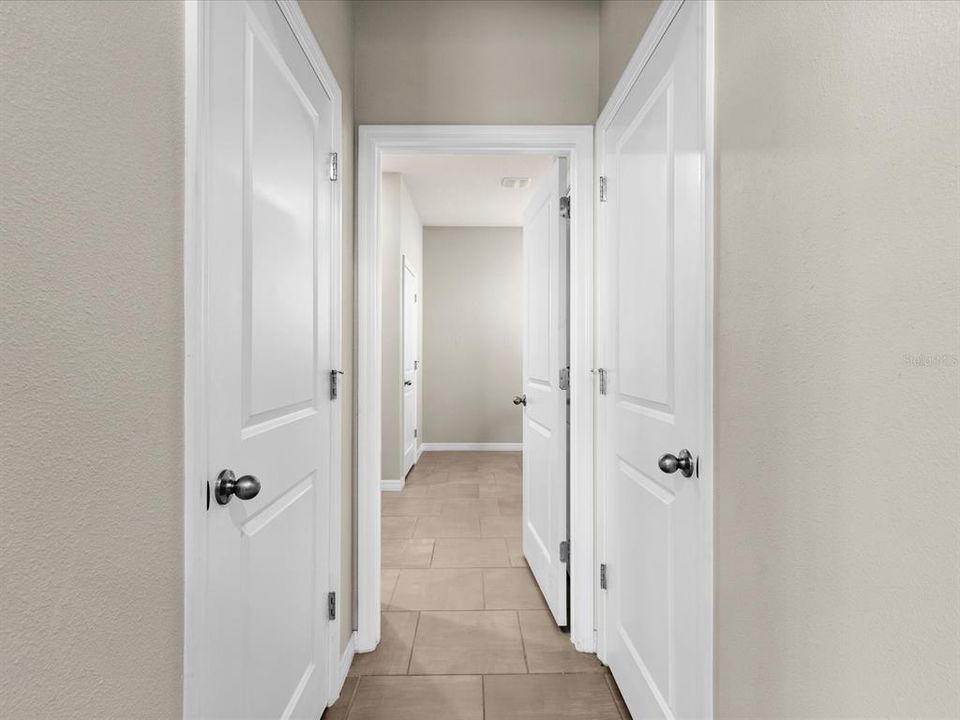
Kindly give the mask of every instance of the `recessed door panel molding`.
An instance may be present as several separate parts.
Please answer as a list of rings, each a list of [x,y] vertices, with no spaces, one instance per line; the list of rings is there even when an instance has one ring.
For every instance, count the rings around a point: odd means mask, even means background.
[[[186,582],[184,716],[200,718],[317,718],[340,691],[339,625],[327,612],[328,594],[339,586],[340,408],[327,389],[331,371],[340,369],[340,194],[327,172],[331,155],[340,149],[340,94],[317,49],[307,43],[306,24],[295,4],[262,0],[188,4],[188,88],[198,93],[187,113],[195,157],[188,160],[187,313],[188,322]],[[238,672],[250,681],[232,682]],[[207,502],[206,487],[217,501]]]
[[[601,590],[600,649],[634,718],[712,717],[712,435],[711,284],[712,131],[708,109],[712,83],[712,3],[666,2],[661,5],[624,78],[598,122],[598,152],[607,195],[600,213],[600,365],[605,369],[606,391],[599,404],[599,444],[601,561],[606,566],[606,587]]]

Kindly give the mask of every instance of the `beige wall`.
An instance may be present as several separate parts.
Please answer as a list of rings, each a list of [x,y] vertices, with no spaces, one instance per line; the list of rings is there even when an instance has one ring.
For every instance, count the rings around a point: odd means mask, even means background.
[[[424,350],[424,431],[424,443],[522,442],[521,414],[510,400],[522,391],[522,228],[483,227],[425,227],[424,232],[423,324]]]
[[[400,480],[403,475],[403,262],[405,256],[420,283],[422,264],[423,226],[400,173],[384,173],[382,177],[381,214],[382,339],[381,438],[381,473],[383,479]],[[422,398],[422,391],[418,383],[418,391]]]
[[[960,382],[960,196],[960,3],[896,3],[722,2],[717,5],[718,187],[716,363],[716,514],[718,711],[721,717],[957,717],[960,713],[960,487],[957,480]],[[916,356],[941,357],[928,365]]]
[[[659,0],[600,0],[599,7],[599,103],[598,112],[602,110],[637,47],[659,4]]]
[[[183,7],[182,2],[39,3],[0,2],[0,210],[0,438],[2,514],[0,530],[0,716],[12,718],[173,718],[181,714],[183,567],[182,309]]]
[[[533,123],[591,124],[596,120],[598,69],[598,3],[579,0],[486,0],[482,2],[450,2],[373,0],[357,3],[356,44],[356,117],[358,123]]]
[[[344,392],[340,394],[342,426],[342,471],[341,584],[339,592],[341,611],[341,649],[345,648],[353,631],[355,599],[353,595],[354,562],[353,553],[354,533],[353,526],[354,510],[353,506],[355,467],[354,449],[355,421],[354,277],[355,178],[354,115],[353,3],[348,0],[299,0],[301,9],[315,35],[342,92],[342,149],[340,163],[343,205],[342,228],[342,312],[343,384]]]

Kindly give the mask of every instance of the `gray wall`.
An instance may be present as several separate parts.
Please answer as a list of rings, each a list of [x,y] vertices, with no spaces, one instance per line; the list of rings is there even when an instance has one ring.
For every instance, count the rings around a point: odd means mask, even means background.
[[[424,436],[424,443],[522,442],[522,413],[510,401],[522,391],[522,228],[485,227],[425,227],[423,240]]]
[[[179,2],[44,3],[0,2],[0,312],[0,446],[3,519],[0,523],[0,714],[12,718],[172,718],[181,714],[183,572],[182,365],[183,4]]]
[[[381,270],[382,285],[381,348],[382,352],[381,425],[381,473],[383,479],[396,480],[403,478],[403,383],[404,379],[403,358],[403,264],[404,256],[421,284],[422,272],[422,251],[423,229],[419,216],[406,187],[402,175],[398,173],[384,173],[382,178],[381,201]],[[418,415],[422,416],[422,383],[417,381],[418,401]],[[417,355],[422,358],[422,332],[420,338],[421,351]],[[418,381],[423,376],[418,369]],[[418,421],[418,427],[422,427],[422,421]],[[424,306],[421,301],[418,311]]]
[[[599,4],[599,102],[598,113],[603,108],[634,52],[659,5],[659,0],[601,0]]]
[[[596,119],[598,71],[598,14],[596,2],[577,0],[486,0],[482,2],[450,2],[375,0],[356,4],[356,117],[358,123],[543,123],[592,124]]]
[[[716,541],[718,709],[721,717],[957,717],[960,713],[960,489],[957,476],[960,424],[960,195],[960,3],[723,2],[717,5],[718,189],[716,255]],[[918,356],[945,358],[927,365]]]

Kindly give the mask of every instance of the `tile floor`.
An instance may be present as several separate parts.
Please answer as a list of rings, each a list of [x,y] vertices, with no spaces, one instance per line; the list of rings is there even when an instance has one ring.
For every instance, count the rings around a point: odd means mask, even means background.
[[[611,676],[594,656],[578,653],[556,625],[523,558],[521,547],[521,458],[519,453],[443,453],[424,453],[401,492],[382,493],[382,630],[380,647],[373,653],[357,655],[338,703],[327,710],[323,720],[630,720]]]

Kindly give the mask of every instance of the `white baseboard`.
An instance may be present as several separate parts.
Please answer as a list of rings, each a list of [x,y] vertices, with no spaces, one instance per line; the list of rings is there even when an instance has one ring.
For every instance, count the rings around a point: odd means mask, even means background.
[[[423,443],[422,447],[422,451],[431,451],[435,452],[452,451],[487,451],[504,452],[509,451],[514,452],[522,450],[522,443]]]
[[[405,479],[385,479],[381,480],[381,491],[394,491],[398,492],[403,490],[405,485]]]
[[[337,686],[332,693],[328,705],[333,705],[339,697],[355,656],[357,635],[355,630],[351,635],[341,657],[336,680]]]
[[[419,462],[420,458],[422,455],[424,451],[424,446],[422,443],[418,445],[417,451],[416,458],[415,462]]]

